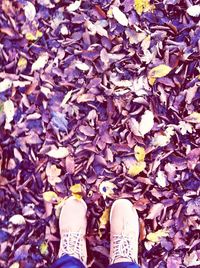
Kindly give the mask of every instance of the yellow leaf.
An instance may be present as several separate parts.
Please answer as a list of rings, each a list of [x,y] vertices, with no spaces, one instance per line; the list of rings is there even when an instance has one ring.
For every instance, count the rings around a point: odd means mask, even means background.
[[[45,240],[39,247],[39,249],[41,254],[46,256],[46,254],[47,256],[49,252],[48,249],[48,244]]]
[[[151,1],[147,0],[136,0],[134,1],[135,3],[135,9],[138,14],[141,15],[143,12],[152,11],[154,10],[155,6],[150,4],[149,2]]]
[[[160,78],[165,76],[173,69],[169,66],[164,64],[161,64],[153,68],[149,71],[148,78],[150,84],[153,85],[155,81],[155,78]]]
[[[100,218],[99,228],[98,232],[100,239],[102,236],[102,229],[105,229],[105,227],[109,220],[109,208],[106,208],[103,213],[101,217]]]
[[[55,192],[51,191],[46,191],[48,192],[44,192],[43,195],[43,199],[48,202],[57,202],[58,198],[57,194]]]
[[[114,194],[114,189],[116,189],[117,188],[115,184],[111,182],[107,181],[103,181],[99,186],[99,190],[100,192],[103,196],[105,198],[107,197],[112,198],[112,197]]]
[[[70,191],[71,191],[73,196],[78,200],[81,200],[82,198],[82,188],[81,184],[76,184],[70,187]]]
[[[100,216],[100,221],[99,228],[101,228],[106,227],[104,226],[108,223],[109,217],[109,208],[106,208],[103,213],[101,217]]]
[[[17,66],[18,64],[19,69],[23,70],[24,69],[26,68],[27,64],[27,59],[22,57],[20,57]]]
[[[30,32],[26,33],[26,35],[25,36],[28,41],[35,41],[41,37],[42,37],[43,33],[41,31],[37,30],[36,34],[34,34]]]
[[[132,176],[136,176],[137,175],[145,169],[146,165],[146,163],[142,161],[140,162],[136,162],[129,168],[128,173],[128,174]]]
[[[161,230],[163,229],[159,230],[155,232],[150,233],[147,235],[147,239],[152,242],[156,243],[159,242],[162,237],[167,237],[169,233],[169,231],[165,230]]]
[[[140,162],[140,161],[144,161],[145,157],[145,149],[144,148],[137,145],[134,147],[134,152],[136,160]]]
[[[192,123],[196,123],[199,124],[200,122],[200,113],[198,112],[194,112],[192,113],[188,116],[185,118],[185,121]]]

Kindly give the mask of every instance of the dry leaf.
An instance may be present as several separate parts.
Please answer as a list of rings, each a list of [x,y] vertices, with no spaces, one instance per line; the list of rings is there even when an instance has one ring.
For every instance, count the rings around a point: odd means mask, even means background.
[[[134,5],[136,12],[140,15],[144,12],[146,12],[154,9],[154,6],[152,5],[150,5],[150,1],[148,0],[134,0]]]
[[[103,181],[99,186],[99,190],[101,194],[102,194],[104,198],[108,197],[112,198],[114,194],[114,190],[117,188],[115,184],[111,182],[107,181]]]
[[[69,12],[73,12],[77,10],[80,6],[81,4],[81,0],[79,0],[75,1],[75,2],[70,4],[67,8],[67,9]]]
[[[144,161],[145,157],[145,149],[143,147],[136,145],[134,148],[134,154],[137,161]]]
[[[154,122],[154,117],[153,113],[149,110],[147,110],[142,116],[141,120],[139,124],[139,130],[142,136],[143,136],[147,133],[153,128]]]
[[[107,224],[109,220],[109,212],[110,212],[109,208],[105,208],[105,210],[103,212],[102,216],[100,218],[99,226],[99,230],[98,232],[101,239],[102,235],[101,229],[105,229]]]
[[[190,6],[187,10],[187,12],[190,16],[194,17],[196,17],[200,16],[200,5],[192,5],[194,6]]]
[[[4,111],[6,118],[6,120],[4,128],[7,129],[11,129],[11,127],[10,123],[13,119],[15,113],[14,106],[13,102],[11,100],[7,100],[4,104]]]
[[[43,198],[46,202],[50,202],[53,203],[58,201],[58,196],[55,192],[51,191],[48,191],[43,193]]]
[[[166,187],[167,183],[167,179],[164,171],[158,171],[157,174],[157,176],[155,180],[159,186],[164,187]]]
[[[81,200],[82,198],[82,188],[81,184],[76,184],[70,187],[70,191],[71,191],[73,196],[78,200]]]
[[[26,223],[25,219],[22,215],[18,214],[16,214],[12,216],[9,220],[9,222],[10,222],[15,225],[22,225]]]
[[[40,253],[45,256],[49,254],[48,247],[48,243],[45,241],[41,243],[39,247]]]
[[[192,113],[188,116],[183,119],[186,121],[186,122],[199,124],[200,122],[200,113],[198,112],[194,112]]]
[[[18,67],[21,71],[25,69],[27,65],[27,59],[23,57],[20,57],[18,61],[17,67],[18,65]]]
[[[69,153],[67,148],[63,147],[58,147],[60,148],[53,149],[51,150],[47,153],[46,154],[51,157],[53,158],[60,159],[65,157],[68,156]]]
[[[10,268],[20,268],[20,266],[19,262],[15,262],[10,266],[8,267]]]
[[[30,32],[27,32],[25,36],[28,41],[35,41],[41,37],[42,37],[43,33],[41,31],[37,30],[38,31],[34,34]]]
[[[159,240],[163,237],[167,237],[169,235],[169,231],[160,229],[161,230],[159,230],[155,232],[149,233],[146,238],[150,241],[156,243],[161,241]]]
[[[134,176],[138,175],[140,173],[145,169],[146,165],[146,163],[142,161],[140,162],[136,162],[129,168],[128,173],[129,175]]]
[[[154,219],[159,216],[164,208],[164,205],[161,203],[156,203],[155,205],[154,203],[150,210],[148,216],[145,218],[150,219]]]
[[[55,186],[55,184],[60,182],[62,181],[60,177],[59,177],[61,173],[61,169],[57,168],[57,166],[56,165],[52,165],[49,163],[48,162],[46,169],[46,173],[48,177],[48,182],[53,186]]]
[[[153,85],[156,79],[156,78],[160,78],[165,76],[173,69],[169,66],[164,64],[161,64],[151,69],[148,74],[148,78],[150,85]]]
[[[117,7],[113,7],[113,10],[112,10],[114,18],[119,22],[117,23],[119,23],[124,26],[128,26],[128,20],[125,14]]]
[[[36,11],[35,7],[31,2],[27,1],[24,9],[25,15],[26,17],[29,21],[33,21],[36,15]]]
[[[5,78],[7,79],[5,79],[1,82],[0,83],[0,93],[1,93],[9,89],[10,88],[11,88],[13,81],[9,79]]]
[[[44,68],[48,61],[49,56],[47,52],[45,52],[41,54],[37,60],[33,63],[31,71],[32,72],[39,70]]]
[[[75,65],[79,70],[84,71],[88,71],[89,70],[89,66],[87,64],[80,61],[77,61],[75,64]]]

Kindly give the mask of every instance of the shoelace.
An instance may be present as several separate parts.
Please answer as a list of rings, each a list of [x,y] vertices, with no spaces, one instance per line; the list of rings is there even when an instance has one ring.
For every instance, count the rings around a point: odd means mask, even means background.
[[[85,259],[82,250],[82,236],[81,232],[67,232],[62,235],[62,236],[60,248],[60,254],[59,252],[60,257],[67,254],[75,257],[81,259],[84,263],[85,261]]]
[[[134,243],[133,242],[133,237],[131,236],[129,236],[122,234],[118,235],[113,235],[113,257],[111,260],[111,265],[116,259],[121,258],[126,258],[133,262],[135,262],[135,260],[133,258],[134,246],[133,248]]]

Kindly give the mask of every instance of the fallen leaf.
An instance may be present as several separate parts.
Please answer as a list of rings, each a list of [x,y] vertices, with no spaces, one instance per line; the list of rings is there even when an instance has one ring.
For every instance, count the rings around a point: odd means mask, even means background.
[[[82,188],[81,184],[74,184],[76,185],[72,185],[70,188],[70,192],[71,190],[72,194],[77,200],[81,200],[82,198]]]
[[[37,30],[35,34],[31,33],[32,32],[28,32],[25,34],[25,38],[29,41],[35,41],[39,39],[39,38],[43,36],[43,33],[41,31]]]
[[[40,253],[45,256],[47,256],[49,254],[48,247],[48,243],[45,241],[41,243],[39,247]]]
[[[31,72],[33,72],[44,68],[48,61],[49,56],[47,52],[43,52],[45,53],[42,53],[39,57],[33,64],[31,70]]]
[[[148,110],[142,115],[141,120],[139,124],[139,131],[143,137],[146,133],[147,133],[153,128],[154,122],[154,117],[153,113],[149,110]]]
[[[25,15],[26,17],[29,21],[33,21],[36,15],[36,11],[35,7],[31,2],[27,1],[24,9]]]
[[[142,161],[138,162],[134,162],[136,163],[132,164],[128,171],[128,174],[132,176],[135,176],[142,172],[145,168],[146,167],[146,163]]]
[[[134,0],[134,5],[136,12],[140,15],[144,12],[146,12],[154,9],[154,6],[152,5],[150,5],[150,1],[148,0]]]
[[[191,123],[199,124],[200,122],[200,113],[198,112],[194,112],[192,113],[188,116],[184,118],[185,121]]]
[[[109,208],[105,208],[105,210],[103,212],[102,216],[100,217],[99,224],[99,229],[98,233],[100,238],[102,237],[102,233],[101,230],[106,228],[106,226],[109,220],[109,212],[110,212]]]
[[[140,161],[144,161],[145,157],[145,149],[143,147],[136,145],[134,148],[134,153],[136,160],[140,162]]]
[[[75,1],[75,2],[70,4],[67,8],[67,9],[69,12],[73,12],[77,10],[80,6],[81,4],[81,0],[79,0]]]
[[[50,203],[54,202],[57,202],[58,200],[58,196],[55,192],[51,191],[46,191],[48,192],[44,192],[43,195],[43,199],[47,202],[52,202]]]
[[[15,225],[22,225],[26,223],[25,219],[22,215],[18,214],[16,214],[12,216],[9,220],[9,222],[10,222]]]
[[[186,265],[186,267],[196,266],[196,267],[200,266],[200,260],[198,254],[197,256],[197,252],[194,251],[190,253],[186,253],[185,257],[184,258],[184,265]]]
[[[155,232],[150,233],[145,237],[150,241],[156,243],[160,242],[160,239],[163,237],[167,237],[169,235],[169,231],[160,229],[161,230],[159,230]]]
[[[111,182],[107,181],[103,181],[99,186],[99,190],[100,192],[103,196],[105,198],[107,197],[112,198],[114,194],[114,190],[117,188],[115,184]]]
[[[20,268],[20,266],[19,262],[15,262],[10,266],[8,267],[10,268]]]
[[[146,218],[149,219],[154,219],[159,216],[160,216],[163,209],[164,209],[164,205],[161,203],[156,203],[155,205],[154,203],[149,212],[149,213]]]
[[[128,26],[128,20],[126,16],[119,8],[115,6],[112,10],[114,18],[119,22],[117,23],[119,23],[124,26]]]
[[[5,79],[1,82],[0,83],[0,93],[1,93],[9,89],[10,88],[11,88],[13,81],[9,79],[5,78],[7,79]]]
[[[23,57],[20,57],[18,61],[17,67],[18,65],[19,70],[21,70],[21,71],[25,69],[27,65],[27,59]]]
[[[15,112],[14,107],[14,105],[12,101],[10,100],[6,100],[8,101],[4,102],[4,111],[6,118],[5,127],[3,128],[7,129],[11,129],[10,122],[13,120]]]
[[[187,12],[190,16],[194,17],[196,17],[200,16],[200,5],[192,5],[194,6],[190,6],[187,10]]]
[[[51,157],[53,158],[60,159],[65,157],[68,156],[69,152],[67,148],[63,147],[58,147],[60,148],[53,149],[51,150],[47,153],[46,154]]]
[[[167,183],[167,179],[164,171],[158,171],[157,174],[155,181],[156,181],[158,185],[162,187],[166,187]]]
[[[148,78],[150,85],[153,85],[156,79],[156,78],[160,78],[165,76],[173,69],[169,66],[164,64],[161,64],[151,69],[148,74]]]
[[[48,177],[48,182],[53,186],[57,185],[55,184],[60,182],[62,181],[60,177],[59,177],[61,173],[61,169],[57,168],[57,166],[56,165],[52,165],[49,163],[48,162],[46,169],[46,173]]]
[[[79,70],[84,71],[88,71],[89,70],[89,66],[87,64],[80,61],[77,61],[75,64],[75,65]]]

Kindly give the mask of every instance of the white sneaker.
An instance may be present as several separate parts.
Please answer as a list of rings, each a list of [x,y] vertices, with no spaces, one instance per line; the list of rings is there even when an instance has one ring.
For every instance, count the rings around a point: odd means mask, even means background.
[[[87,254],[85,234],[86,234],[87,223],[86,214],[87,210],[87,206],[84,200],[78,200],[72,196],[66,200],[62,208],[59,220],[59,224],[61,240],[60,242],[59,257],[63,256],[63,255],[67,254],[74,257],[80,259],[86,267],[87,259]]]
[[[130,201],[126,199],[117,199],[113,204],[111,208],[110,217],[110,224],[111,228],[110,233],[111,244],[110,251],[110,264],[121,262],[133,262],[138,263],[138,249],[139,227],[139,221],[137,212]]]

